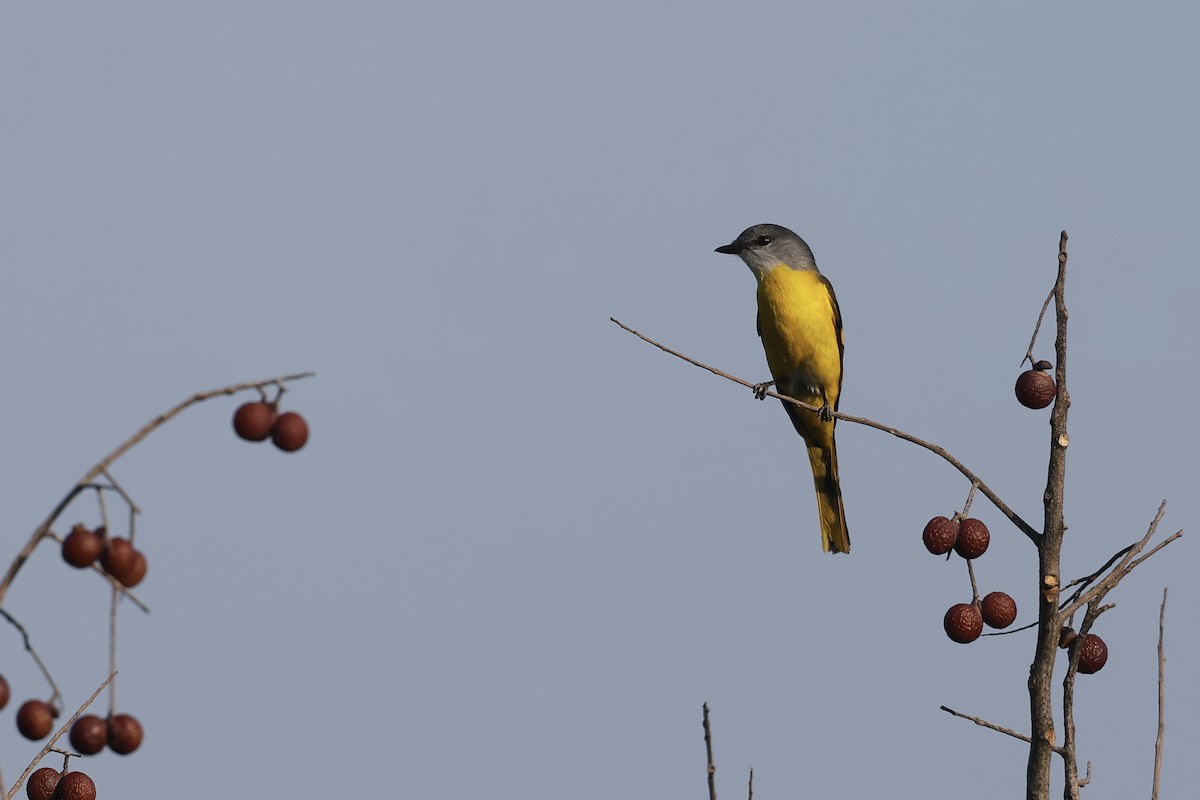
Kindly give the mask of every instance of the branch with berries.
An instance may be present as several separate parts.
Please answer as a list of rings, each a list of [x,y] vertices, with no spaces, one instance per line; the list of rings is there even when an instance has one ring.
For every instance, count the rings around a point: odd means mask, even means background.
[[[0,615],[20,633],[25,648],[50,686],[49,698],[25,700],[16,713],[16,726],[24,737],[37,742],[49,736],[63,708],[62,695],[51,672],[36,651],[27,628],[3,607],[4,599],[20,571],[38,547],[50,541],[58,545],[63,561],[74,569],[100,575],[110,592],[108,678],[46,745],[6,795],[10,799],[25,781],[29,798],[68,797],[77,800],[95,798],[95,786],[85,773],[68,770],[69,757],[93,755],[106,748],[123,756],[138,750],[143,740],[142,724],[134,715],[116,712],[115,691],[118,610],[123,597],[145,613],[147,607],[132,591],[147,576],[149,561],[137,544],[136,520],[141,509],[112,474],[113,465],[151,434],[189,408],[215,398],[256,390],[260,399],[242,404],[233,415],[233,429],[240,438],[257,442],[269,439],[283,452],[296,452],[308,441],[308,425],[301,415],[293,411],[278,412],[280,400],[293,382],[313,377],[315,373],[305,372],[229,385],[195,394],[154,417],[93,466],[72,486],[33,532],[0,579]],[[99,520],[93,527],[77,522],[66,536],[59,536],[51,529],[82,494],[94,492]],[[107,500],[115,497],[123,504],[129,518],[123,535],[115,535]],[[64,769],[33,769],[48,752],[64,753]],[[82,713],[105,688],[108,693],[108,715]],[[12,694],[6,679],[0,675],[0,710],[6,706]],[[65,732],[73,750],[60,750],[53,745]]]
[[[977,474],[942,447],[885,424],[842,412],[833,412],[836,419],[877,429],[929,450],[951,465],[969,481],[970,489],[963,510],[930,519],[921,534],[927,551],[950,558],[956,553],[966,564],[972,600],[950,606],[943,619],[944,631],[952,641],[967,645],[985,636],[1009,635],[1036,628],[1036,642],[1028,682],[1030,697],[1030,735],[1026,735],[985,720],[941,707],[947,712],[1030,743],[1026,797],[1038,800],[1049,799],[1051,757],[1056,754],[1064,760],[1065,797],[1072,800],[1091,779],[1091,762],[1084,777],[1079,776],[1074,725],[1074,695],[1076,674],[1094,674],[1103,668],[1109,656],[1106,642],[1090,630],[1100,615],[1114,606],[1102,601],[1137,566],[1183,535],[1179,530],[1142,555],[1163,516],[1165,500],[1144,538],[1117,552],[1103,567],[1091,574],[1064,584],[1061,578],[1060,557],[1066,529],[1063,514],[1066,456],[1069,443],[1067,420],[1070,399],[1067,389],[1067,310],[1065,300],[1067,254],[1065,230],[1059,237],[1056,280],[1040,311],[1022,363],[1031,367],[1019,375],[1014,388],[1017,402],[1033,411],[1050,407],[1050,448],[1042,530],[1021,519]],[[971,504],[978,491],[1035,546],[1038,564],[1036,587],[1037,621],[1006,631],[1017,619],[1017,603],[1007,592],[993,591],[980,598],[974,564],[988,549],[991,535],[985,523],[969,515]],[[821,409],[776,393],[680,353],[611,318],[617,326],[666,353],[754,391],[757,398],[768,395],[818,414]],[[1064,736],[1057,740],[1053,710],[1053,672],[1057,649],[1070,650],[1062,697]],[[1039,333],[1050,304],[1054,305],[1055,333],[1055,363],[1033,357]],[[1085,609],[1078,634],[1069,624],[1075,612]],[[1154,783],[1161,766],[1161,716]],[[1059,593],[1078,586],[1066,600]],[[996,630],[984,635],[985,625]]]

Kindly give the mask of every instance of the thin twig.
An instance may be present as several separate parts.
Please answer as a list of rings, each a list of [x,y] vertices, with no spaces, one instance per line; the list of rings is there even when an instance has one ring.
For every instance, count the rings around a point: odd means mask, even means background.
[[[51,687],[51,696],[48,702],[53,706],[57,707],[61,698],[61,694],[50,672],[32,645],[28,632],[21,623],[4,609],[0,607],[0,614],[13,626],[18,630],[22,637],[25,649],[34,661]]]
[[[707,769],[709,796],[710,800],[717,800],[717,793],[715,785],[715,764],[714,764],[708,703],[703,703],[703,724],[704,734],[707,756]]]
[[[114,588],[111,592],[109,628],[109,660],[110,674],[115,675],[117,670],[116,663],[118,603],[121,594]],[[116,712],[115,690],[116,686],[114,681],[110,686],[108,697],[108,715],[110,719]]]
[[[1085,587],[1106,571],[1109,567],[1133,548],[1135,544],[1131,544],[1116,553],[1101,567],[1092,573],[1086,576],[1072,580],[1061,588],[1066,589],[1081,584]],[[1082,590],[1075,592],[1076,599]]]
[[[893,427],[870,419],[839,412],[832,412],[835,418],[879,430],[928,450],[946,461],[975,485],[995,506],[1009,520],[1036,545],[1040,545],[1041,535],[1018,515],[989,487],[974,472],[943,448]],[[666,346],[627,326],[611,316],[610,321],[638,338],[668,354],[676,357],[713,374],[753,390],[759,385],[750,382],[698,361]],[[762,396],[769,396],[813,412],[821,412],[820,408],[775,392],[765,391]]]
[[[1045,300],[1037,319],[1033,333],[1025,357],[1022,359],[1021,366],[1027,361],[1032,365],[1034,361],[1032,353],[1046,312],[1055,295],[1053,288]]]
[[[979,488],[979,484],[973,481],[960,516],[965,519],[968,515],[976,494]]]
[[[1030,737],[1026,735],[1009,728],[990,722],[979,717],[962,713],[943,705],[939,708],[954,716],[971,721],[980,726],[1003,733],[1007,735],[1028,743],[1030,742]]]
[[[115,672],[108,676],[92,694],[54,735],[28,765],[25,770],[9,790],[4,800],[11,800],[33,771],[42,758],[52,750],[57,742],[109,684],[115,677]]]
[[[999,631],[987,632],[980,635],[982,636],[997,636],[1010,635],[1037,627],[1038,623],[1039,622],[1035,621],[1028,624],[1016,628],[1012,628]]]
[[[980,599],[976,579],[973,568],[973,559],[964,559],[966,563],[972,591],[972,604],[978,606]]]
[[[1151,800],[1158,800],[1163,751],[1165,708],[1165,669],[1164,632],[1165,610],[1167,599],[1167,588],[1164,587],[1159,617],[1159,630],[1157,651],[1158,659],[1158,704],[1157,735],[1155,745],[1152,793]]]
[[[748,788],[748,795],[747,800],[753,800],[753,787],[754,771],[751,767],[749,771]]]

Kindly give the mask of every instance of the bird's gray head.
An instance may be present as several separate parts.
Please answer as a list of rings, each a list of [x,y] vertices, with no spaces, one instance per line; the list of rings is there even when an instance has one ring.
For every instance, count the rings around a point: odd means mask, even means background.
[[[715,252],[738,255],[759,279],[781,264],[796,270],[818,270],[810,248],[799,236],[787,228],[772,224],[759,224],[747,228],[730,244],[716,248]]]

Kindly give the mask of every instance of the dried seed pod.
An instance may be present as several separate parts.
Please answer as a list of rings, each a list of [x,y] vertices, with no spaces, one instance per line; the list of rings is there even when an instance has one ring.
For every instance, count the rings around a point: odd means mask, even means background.
[[[91,531],[81,524],[76,524],[71,531],[64,539],[62,544],[61,553],[63,560],[71,566],[82,569],[92,565],[102,553],[105,545],[102,533]]]
[[[260,401],[244,403],[236,411],[233,418],[233,426],[236,434],[242,439],[254,442],[263,441],[270,437],[277,415],[277,407],[272,403]]]
[[[980,520],[973,518],[966,518],[959,521],[958,536],[954,546],[955,551],[962,557],[968,559],[974,559],[984,555],[990,543],[990,534],[986,525]]]
[[[26,795],[29,800],[52,800],[57,786],[60,780],[60,772],[56,769],[49,767],[41,767],[32,773],[26,782]]]
[[[926,524],[922,536],[923,543],[929,552],[935,555],[944,555],[954,547],[958,534],[958,524],[944,516],[938,516],[933,518]]]
[[[144,578],[147,572],[148,566],[147,560],[143,552],[133,547],[133,558],[128,568],[119,575],[114,574],[114,577],[127,588],[132,588],[138,585]]]
[[[19,709],[16,716],[16,722],[18,730],[25,738],[36,741],[49,735],[53,727],[53,722],[57,714],[53,707],[41,700],[32,699],[25,702]]]
[[[69,739],[73,748],[83,755],[92,755],[100,752],[107,743],[107,722],[100,717],[89,713],[78,718],[72,726],[69,733]]]
[[[135,550],[132,545],[127,539],[120,537],[115,537],[109,540],[100,558],[100,564],[107,573],[120,582],[126,584],[124,578],[128,578],[135,567]]]
[[[1048,373],[1036,367],[1020,374],[1015,385],[1015,393],[1019,402],[1028,408],[1035,409],[1045,408],[1053,402],[1056,395],[1056,389],[1054,380]],[[1041,365],[1047,362],[1037,362]]]
[[[271,435],[273,443],[280,449],[286,452],[292,452],[300,449],[306,444],[309,433],[307,423],[299,413],[289,411],[279,415],[272,428]]]
[[[995,629],[1004,629],[1011,625],[1017,617],[1017,607],[1014,599],[1004,592],[996,591],[990,593],[983,598],[981,606],[982,617],[985,624]]]
[[[89,776],[82,772],[75,771],[66,773],[62,775],[55,790],[54,796],[55,800],[96,800],[97,794],[95,784]]]
[[[111,716],[107,724],[107,735],[109,747],[115,752],[122,755],[126,755],[135,751],[142,744],[143,734],[143,729],[139,721],[132,715],[122,713]]]
[[[949,638],[953,641],[964,644],[975,641],[982,634],[983,620],[979,607],[970,603],[960,603],[950,607],[944,617],[944,629]]]
[[[1106,644],[1099,636],[1090,633],[1075,641],[1075,646],[1081,648],[1078,663],[1078,672],[1085,674],[1093,674],[1103,668],[1108,658],[1108,650]]]

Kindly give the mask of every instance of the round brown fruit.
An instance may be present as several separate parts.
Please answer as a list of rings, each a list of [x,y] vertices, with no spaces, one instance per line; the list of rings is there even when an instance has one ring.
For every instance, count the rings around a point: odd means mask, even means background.
[[[133,550],[133,560],[128,569],[119,575],[114,574],[113,577],[115,578],[127,588],[132,588],[138,585],[144,578],[147,572],[148,566],[146,558],[143,552],[135,548]]]
[[[82,569],[92,565],[104,550],[104,539],[101,533],[91,531],[81,524],[76,524],[71,531],[64,539],[62,545],[62,557],[65,562],[74,567]]]
[[[1060,631],[1060,637],[1058,647],[1062,649],[1068,648],[1077,639],[1077,634],[1075,630],[1068,626],[1063,626]]]
[[[2,674],[0,677],[0,709],[6,707],[10,699],[11,695],[9,684]]]
[[[122,755],[126,755],[135,751],[142,744],[143,734],[143,729],[140,723],[134,716],[122,713],[111,716],[107,724],[107,737],[109,747],[115,752]]]
[[[62,775],[55,790],[54,796],[55,800],[96,800],[97,794],[95,784],[89,776],[82,772],[75,771],[66,773]]]
[[[57,786],[60,780],[60,771],[50,767],[41,767],[32,773],[26,783],[26,795],[29,800],[52,800]]]
[[[233,418],[233,426],[236,434],[242,439],[255,442],[262,441],[271,436],[272,427],[276,420],[277,409],[274,404],[261,401],[245,403],[237,409]]]
[[[1078,664],[1078,672],[1086,674],[1092,674],[1097,672],[1105,666],[1108,656],[1107,646],[1099,636],[1090,633],[1082,638],[1082,643],[1076,642],[1076,646],[1081,647]]]
[[[54,709],[44,701],[33,699],[25,702],[19,709],[16,716],[16,722],[19,732],[28,739],[36,741],[46,737],[52,731],[54,719],[57,715]]]
[[[282,414],[277,418],[271,432],[273,443],[280,449],[286,452],[292,452],[300,449],[306,444],[308,437],[308,426],[303,417],[297,413],[289,411]]]
[[[1017,607],[1013,598],[1004,592],[996,591],[990,593],[983,598],[981,607],[982,617],[985,624],[994,629],[1005,629],[1015,621],[1017,614]]]
[[[1032,369],[1022,373],[1018,378],[1015,385],[1015,393],[1018,400],[1023,406],[1033,409],[1043,409],[1052,403],[1056,395],[1056,388],[1053,378],[1046,372],[1040,369]]]
[[[114,537],[108,541],[104,551],[100,557],[100,564],[107,573],[120,582],[124,583],[122,576],[128,577],[130,571],[134,569],[135,555],[135,550],[132,545],[127,539],[120,537]]]
[[[935,555],[944,555],[953,548],[958,535],[958,524],[944,516],[938,516],[933,518],[926,524],[922,536],[923,543],[929,552]]]
[[[107,722],[97,715],[87,714],[78,718],[70,729],[69,737],[72,747],[80,753],[86,755],[92,755],[101,751],[107,743]]]
[[[953,641],[963,644],[975,641],[982,634],[983,620],[979,607],[970,603],[961,603],[950,607],[944,616],[944,629],[949,638]]]
[[[987,527],[982,521],[972,518],[966,518],[959,521],[958,536],[954,546],[955,551],[962,557],[968,559],[974,559],[983,555],[988,548],[990,541],[990,534]]]

